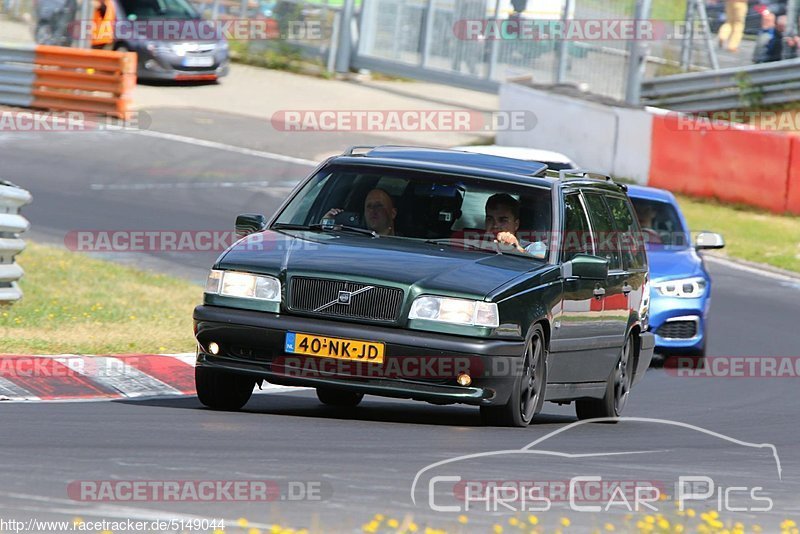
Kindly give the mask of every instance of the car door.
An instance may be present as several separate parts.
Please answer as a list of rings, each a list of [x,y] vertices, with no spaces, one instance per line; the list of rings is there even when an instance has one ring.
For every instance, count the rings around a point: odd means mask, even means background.
[[[550,346],[551,354],[548,370],[548,383],[566,383],[589,382],[603,380],[606,364],[605,360],[596,357],[598,344],[603,342],[602,298],[594,295],[599,286],[604,286],[606,282],[574,278],[568,278],[563,281],[563,295],[560,314],[556,317]],[[561,232],[561,260],[562,264],[571,260],[577,254],[595,254],[591,228],[584,199],[578,190],[564,194],[564,214]]]
[[[619,312],[624,315],[625,327],[625,334],[630,324],[632,315],[639,320],[643,319],[637,316],[642,306],[642,299],[649,301],[649,295],[645,295],[647,276],[647,258],[640,230],[631,201],[627,198],[620,195],[608,194],[605,198],[613,217],[616,233],[619,238],[619,242],[624,274],[622,287],[625,298],[624,302],[625,310],[620,307]]]
[[[583,192],[593,232],[596,254],[609,260],[609,274],[604,288],[605,294],[602,300],[601,318],[596,327],[598,356],[602,358],[609,371],[616,362],[623,344],[628,318],[628,301],[629,291],[626,283],[628,276],[623,267],[620,243],[613,215],[601,192]]]

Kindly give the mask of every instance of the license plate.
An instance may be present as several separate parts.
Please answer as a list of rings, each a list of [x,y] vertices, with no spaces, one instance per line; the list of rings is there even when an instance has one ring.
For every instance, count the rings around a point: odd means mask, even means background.
[[[365,341],[335,338],[292,332],[287,332],[285,342],[285,353],[300,354],[328,358],[359,361],[371,363],[384,363],[385,344]]]
[[[189,56],[184,58],[183,62],[183,66],[190,67],[208,67],[212,66],[214,62],[214,58],[210,56],[201,56],[193,57]]]

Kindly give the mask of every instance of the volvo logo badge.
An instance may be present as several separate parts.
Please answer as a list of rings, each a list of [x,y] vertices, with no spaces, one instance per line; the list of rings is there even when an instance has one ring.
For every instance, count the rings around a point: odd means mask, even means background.
[[[360,294],[374,289],[374,286],[366,286],[353,292],[343,290],[338,292],[336,299],[321,306],[313,310],[315,312],[319,312],[336,305],[350,306],[352,302],[352,298]]]

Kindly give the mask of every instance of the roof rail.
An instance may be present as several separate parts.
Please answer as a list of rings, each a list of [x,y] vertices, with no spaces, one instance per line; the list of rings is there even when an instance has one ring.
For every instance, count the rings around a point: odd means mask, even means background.
[[[556,175],[556,171],[552,171],[552,174],[548,173],[553,177],[556,177],[560,180],[565,181],[569,179],[590,179],[606,181],[614,183],[611,176],[598,172],[575,168],[573,169],[564,169],[557,171],[557,176]]]
[[[376,146],[362,145],[355,145],[348,148],[343,154],[345,156],[362,156],[371,150],[376,148]]]

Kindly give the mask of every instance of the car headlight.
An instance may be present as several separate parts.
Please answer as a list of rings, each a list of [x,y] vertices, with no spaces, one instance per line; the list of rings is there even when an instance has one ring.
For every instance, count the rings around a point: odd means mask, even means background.
[[[653,285],[660,295],[669,297],[686,298],[698,298],[703,296],[707,289],[708,283],[703,277],[692,277],[683,279],[671,280],[655,283]]]
[[[281,288],[280,281],[274,277],[231,271],[211,270],[208,277],[205,292],[224,296],[255,299],[276,302],[281,302]]]
[[[413,303],[409,315],[409,319],[421,319],[456,324],[487,327],[499,327],[499,313],[495,303],[455,298],[428,296],[420,296]]]

